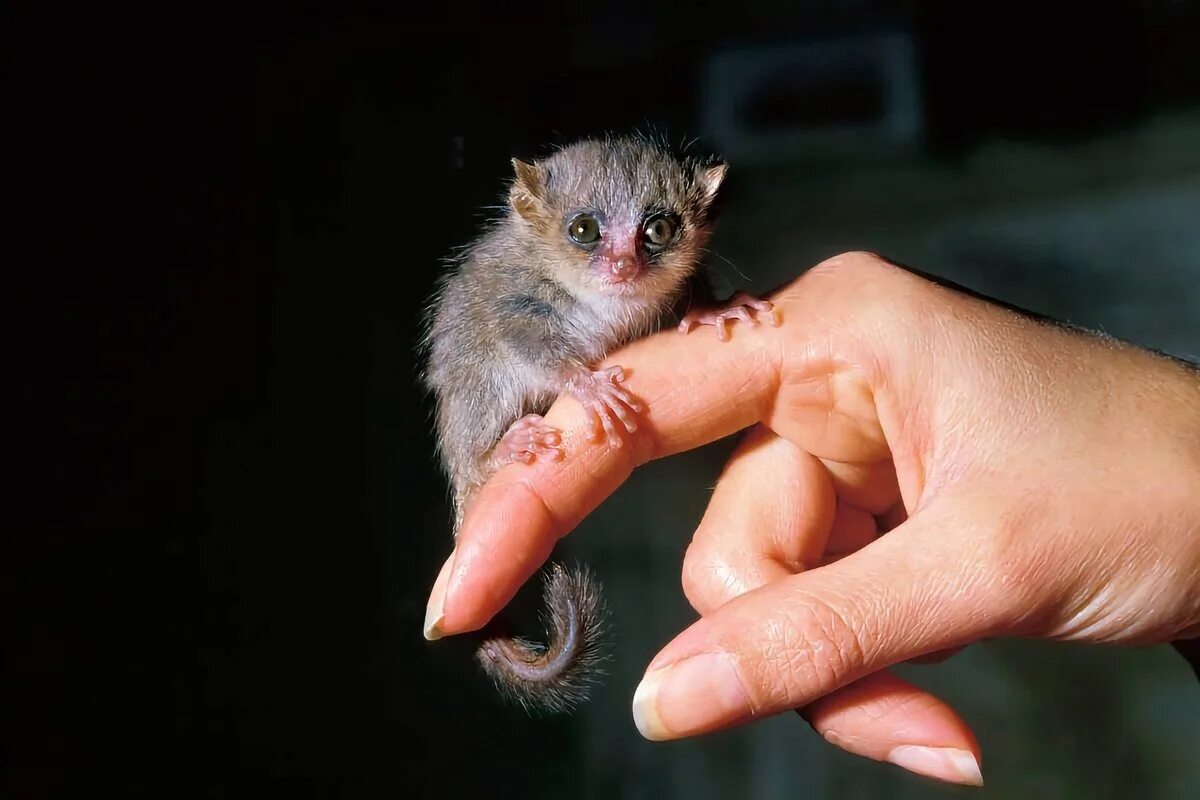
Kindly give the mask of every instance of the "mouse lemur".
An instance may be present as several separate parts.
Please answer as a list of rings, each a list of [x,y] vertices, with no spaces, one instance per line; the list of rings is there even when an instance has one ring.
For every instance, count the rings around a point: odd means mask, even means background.
[[[560,394],[571,393],[591,416],[594,435],[620,447],[622,432],[635,432],[640,403],[624,386],[621,367],[596,368],[611,350],[674,323],[685,333],[695,324],[714,324],[723,340],[729,320],[755,321],[756,311],[773,315],[770,303],[739,294],[726,309],[713,308],[701,257],[713,223],[714,202],[728,168],[722,162],[676,154],[661,143],[637,136],[579,141],[531,164],[516,159],[506,208],[477,239],[461,252],[440,284],[427,318],[425,383],[435,396],[438,450],[452,488],[455,536],[474,494],[495,471],[508,463],[563,458],[559,433],[540,417]],[[597,586],[587,573],[551,566],[545,586],[547,641],[544,645],[517,638],[488,637],[476,657],[500,689],[529,709],[565,711],[584,699],[601,647],[600,629],[604,612]]]

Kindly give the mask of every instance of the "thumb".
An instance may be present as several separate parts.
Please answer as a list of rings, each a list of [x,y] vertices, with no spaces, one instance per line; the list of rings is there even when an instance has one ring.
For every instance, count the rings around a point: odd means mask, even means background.
[[[828,566],[778,580],[733,599],[677,636],[652,662],[635,695],[632,709],[640,732],[651,740],[673,739],[716,730],[756,718],[804,706],[838,688],[888,666],[933,651],[960,646],[992,634],[1004,615],[1003,595],[971,543],[990,540],[985,531],[965,531],[963,519],[928,508],[864,549]]]

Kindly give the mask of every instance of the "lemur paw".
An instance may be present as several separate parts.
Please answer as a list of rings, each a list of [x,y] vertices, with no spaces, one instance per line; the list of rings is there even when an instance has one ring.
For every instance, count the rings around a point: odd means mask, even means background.
[[[561,444],[561,435],[558,430],[546,424],[541,416],[536,414],[529,414],[516,421],[508,430],[493,449],[493,456],[497,467],[516,462],[531,464],[540,456],[551,456],[555,461],[562,460],[564,453]]]
[[[759,299],[744,293],[739,293],[732,298],[728,306],[722,309],[703,311],[693,311],[686,314],[680,323],[678,330],[685,335],[696,325],[711,325],[716,327],[719,341],[728,341],[730,337],[728,326],[729,321],[738,320],[756,326],[760,323],[757,314],[765,314],[769,325],[778,326],[779,322],[777,314],[771,302]]]
[[[622,446],[622,439],[617,430],[617,423],[621,424],[627,432],[632,433],[638,429],[634,415],[642,411],[642,406],[630,392],[620,385],[626,377],[623,368],[615,366],[599,370],[587,372],[570,382],[570,393],[581,403],[591,419],[593,441],[603,435],[611,445],[618,447]]]

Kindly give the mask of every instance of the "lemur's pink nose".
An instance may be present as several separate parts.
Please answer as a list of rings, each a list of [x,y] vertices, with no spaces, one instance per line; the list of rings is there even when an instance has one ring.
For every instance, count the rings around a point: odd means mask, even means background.
[[[621,280],[626,280],[635,276],[639,269],[638,260],[631,255],[622,255],[611,263],[610,270],[614,278]]]

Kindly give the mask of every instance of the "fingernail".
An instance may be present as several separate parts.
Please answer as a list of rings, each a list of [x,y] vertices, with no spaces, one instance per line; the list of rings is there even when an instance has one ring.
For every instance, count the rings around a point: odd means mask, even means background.
[[[911,772],[953,783],[974,786],[983,786],[983,779],[978,762],[972,753],[963,749],[904,745],[892,749],[887,757],[888,761]]]
[[[443,609],[445,593],[456,552],[452,551],[450,556],[443,565],[435,582],[428,602],[423,631],[426,639],[432,641],[442,638],[444,634],[440,627],[444,619]]]
[[[663,741],[690,735],[748,716],[751,712],[750,704],[732,660],[727,653],[711,653],[694,656],[664,668],[648,672],[636,690],[632,707],[635,724],[642,736],[651,741]]]

